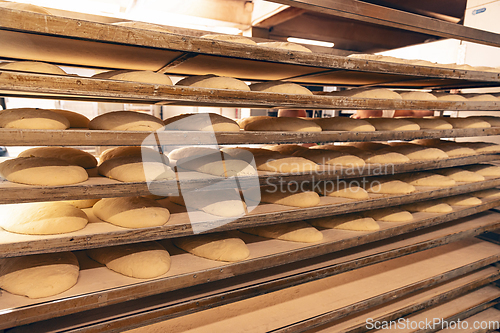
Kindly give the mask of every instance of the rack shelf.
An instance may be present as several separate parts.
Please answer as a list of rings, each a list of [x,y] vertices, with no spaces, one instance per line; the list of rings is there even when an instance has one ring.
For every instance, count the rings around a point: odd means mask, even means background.
[[[260,294],[262,290],[271,291],[292,286],[321,277],[330,276],[409,254],[419,257],[427,255],[415,253],[427,250],[433,253],[449,253],[452,257],[455,250],[461,248],[460,252],[474,251],[472,256],[458,256],[456,261],[450,260],[438,274],[440,278],[429,280],[423,284],[430,287],[438,281],[444,281],[480,268],[498,260],[500,254],[496,245],[472,239],[458,241],[498,226],[499,220],[497,213],[486,212],[472,218],[467,218],[430,229],[426,232],[416,232],[382,242],[360,246],[340,252],[332,253],[336,243],[340,244],[343,237],[355,238],[359,233],[337,230],[323,230],[325,243],[312,245],[276,240],[270,240],[240,233],[250,248],[252,255],[249,259],[236,263],[216,262],[188,254],[163,241],[172,257],[172,269],[163,277],[151,280],[139,280],[119,275],[92,261],[82,252],[77,253],[81,268],[79,281],[77,285],[63,294],[41,300],[33,300],[5,293],[0,316],[0,329],[69,314],[85,310],[95,309],[102,315],[101,307],[140,298],[140,307],[162,311],[162,307],[151,306],[160,299],[162,303],[173,300],[182,306],[174,305],[175,313],[181,311],[197,311],[215,304],[226,303]],[[217,287],[210,287],[203,301],[196,299],[200,290],[194,286],[209,282]],[[179,303],[179,293],[183,293],[187,303]],[[237,281],[237,288],[229,288],[233,280]],[[372,307],[377,301],[373,300],[364,304]],[[191,290],[180,288],[195,287],[191,296]],[[139,304],[128,304],[127,309]],[[121,313],[124,309],[122,305],[118,305]],[[390,223],[385,223],[383,227],[390,227]],[[221,286],[224,298],[219,294]],[[315,256],[314,260],[302,261]],[[394,294],[401,297],[401,291]],[[271,272],[261,271],[272,268]],[[449,245],[439,246],[457,241]]]
[[[500,73],[452,69],[364,60],[326,54],[301,52],[220,41],[188,36],[61,17],[0,8],[0,15],[4,18],[0,24],[0,39],[4,41],[0,56],[6,59],[28,59],[70,65],[115,69],[130,69],[159,71],[182,75],[194,75],[212,73],[248,80],[286,80],[304,84],[341,85],[384,85],[392,87],[413,87],[417,88],[430,87],[472,87],[498,85]]]

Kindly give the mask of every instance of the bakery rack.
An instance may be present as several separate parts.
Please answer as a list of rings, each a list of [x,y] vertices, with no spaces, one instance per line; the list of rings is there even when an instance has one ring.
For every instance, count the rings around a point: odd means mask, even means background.
[[[128,230],[94,220],[82,231],[71,234],[41,237],[0,233],[0,257],[73,250],[160,239],[172,255],[172,271],[157,279],[139,280],[120,276],[89,260],[83,251],[77,252],[82,268],[77,286],[62,294],[47,299],[33,300],[4,293],[0,296],[0,328],[9,332],[38,331],[121,331],[167,320],[178,329],[189,316],[203,316],[205,310],[254,303],[258,300],[328,281],[339,284],[361,274],[378,286],[369,294],[353,293],[359,286],[344,290],[353,294],[351,298],[319,308],[313,306],[300,318],[289,318],[266,328],[287,332],[319,327],[386,306],[393,306],[391,316],[405,316],[419,310],[485,287],[495,296],[498,291],[490,283],[500,277],[493,264],[500,260],[500,248],[495,244],[470,237],[499,228],[500,214],[489,209],[498,206],[498,199],[485,199],[482,205],[468,208],[455,207],[451,214],[416,213],[414,222],[403,224],[381,223],[381,230],[374,232],[323,230],[324,242],[312,245],[265,239],[236,231],[242,227],[264,225],[367,210],[450,196],[500,186],[500,178],[489,178],[485,181],[446,188],[421,188],[413,194],[396,196],[371,195],[370,199],[362,202],[324,197],[320,206],[301,209],[275,205],[262,205],[250,214],[213,231],[227,230],[245,238],[253,255],[246,261],[228,264],[195,257],[175,248],[167,239],[193,234],[185,212],[172,210],[172,219],[164,227]],[[0,8],[0,58],[7,60],[37,60],[61,65],[108,69],[151,70],[174,75],[220,74],[247,80],[283,80],[310,85],[445,89],[499,86],[500,73],[381,62],[317,53],[296,52],[213,40]],[[0,70],[0,90],[2,96],[171,105],[333,109],[500,110],[500,102],[465,102],[376,100],[320,95],[309,96],[142,84],[71,76],[49,75]],[[249,133],[157,132],[162,144],[175,146],[203,144],[208,141],[221,144],[361,141],[499,135],[500,127],[483,129],[428,130],[397,132],[328,132],[306,133],[266,132]],[[0,183],[0,203],[120,196],[150,194],[146,183],[122,183],[103,178],[92,178],[84,183],[70,186],[40,187]],[[151,133],[137,132],[74,130],[57,131],[0,129],[0,144],[21,146],[44,145],[98,146],[141,145]],[[411,172],[494,161],[498,155],[485,154],[439,161],[416,162],[395,166],[395,173]],[[371,176],[365,172],[350,175],[338,170],[322,170],[319,174],[281,174],[259,173],[260,182],[341,178]],[[403,277],[399,285],[383,283],[379,278],[388,267],[400,270]],[[206,175],[193,175],[192,189],[213,184],[217,178]],[[483,43],[499,46],[498,35],[482,34]],[[178,188],[175,180],[154,184],[168,191]],[[200,212],[200,223],[222,222]],[[471,28],[458,31],[466,39],[475,38]],[[389,300],[406,303],[394,306]],[[489,298],[480,304],[490,304],[493,300]],[[428,296],[437,290],[439,296]],[[220,325],[231,324],[221,319]]]

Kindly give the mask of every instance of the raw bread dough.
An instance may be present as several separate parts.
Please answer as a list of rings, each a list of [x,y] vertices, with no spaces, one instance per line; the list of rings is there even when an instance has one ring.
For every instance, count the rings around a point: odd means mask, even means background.
[[[82,209],[89,208],[93,207],[95,203],[99,201],[101,199],[81,199],[77,200],[69,200],[61,201],[61,202],[70,204],[77,208]]]
[[[91,258],[112,270],[123,275],[135,278],[145,279],[158,277],[168,272],[171,262],[170,256],[163,246],[156,242],[139,243],[122,245],[109,247],[92,249],[86,251],[87,255]]]
[[[500,127],[500,117],[492,116],[470,116],[466,118],[468,118],[479,119],[488,122],[491,126],[492,127]]]
[[[310,90],[300,85],[294,83],[279,81],[270,81],[268,82],[254,83],[249,86],[252,91],[259,91],[277,93],[292,94],[313,95]]]
[[[281,131],[304,132],[319,132],[322,130],[321,127],[313,122],[304,119],[289,117],[273,117],[269,119],[255,119],[252,121],[250,121],[245,125],[244,130],[249,131]]]
[[[62,130],[69,128],[70,124],[69,120],[65,117],[49,110],[30,108],[20,108],[16,109],[7,109],[0,112],[0,127],[5,128],[30,129],[39,129]]]
[[[418,186],[445,187],[457,185],[456,184],[455,180],[445,176],[428,172],[415,173],[400,176],[400,179],[406,182],[411,185]]]
[[[101,164],[105,161],[115,158],[122,157],[143,157],[143,160],[148,161],[158,161],[161,159],[165,164],[169,164],[169,159],[166,155],[161,155],[155,150],[147,147],[137,146],[121,146],[107,149],[100,154],[99,159]]]
[[[423,202],[419,202],[406,205],[402,206],[402,208],[411,212],[417,212],[438,213],[449,213],[453,211],[453,208],[449,205],[445,203],[436,203],[436,201],[425,201]]]
[[[411,121],[419,125],[420,129],[451,129],[454,127],[449,123],[442,119],[426,118],[411,118]]]
[[[500,167],[495,165],[483,164],[477,164],[479,165],[475,165],[465,166],[464,169],[478,174],[485,177],[500,177]]]
[[[67,162],[72,165],[80,166],[86,169],[94,168],[97,166],[97,162],[96,158],[92,155],[84,151],[77,149],[69,147],[40,147],[36,148],[31,148],[24,151],[19,154],[18,157],[34,157],[55,158],[63,160]]]
[[[192,158],[200,156],[204,156],[216,153],[220,154],[220,150],[213,148],[208,147],[192,146],[183,147],[172,150],[168,155],[169,160],[176,161],[187,158]]]
[[[414,186],[402,181],[398,180],[392,180],[384,179],[379,177],[377,178],[372,178],[370,182],[367,184],[365,189],[370,193],[385,194],[408,194],[416,191]]]
[[[221,76],[217,76],[212,74],[203,75],[187,77],[183,79],[176,83],[177,86],[186,86],[206,88],[217,89],[228,89],[235,90],[250,91],[250,87],[244,82],[240,80],[234,78]]]
[[[105,130],[128,131],[155,131],[164,127],[162,120],[149,114],[131,111],[114,111],[97,116],[89,122],[89,128],[92,130]]]
[[[433,93],[433,95],[437,97],[438,100],[451,101],[467,101],[467,97],[466,99],[463,95],[446,93]]]
[[[266,119],[270,119],[274,117],[268,116],[251,116],[249,117],[248,117],[237,120],[238,126],[239,124],[240,129],[244,129],[247,124],[252,122],[256,120]]]
[[[220,132],[224,131],[233,132],[239,132],[240,128],[237,122],[229,118],[213,113],[193,113],[189,114],[183,114],[171,117],[165,120],[166,130],[175,130],[198,131],[209,131]]]
[[[279,145],[266,146],[263,148],[270,150],[278,152],[284,155],[286,155],[290,156],[297,152],[301,152],[310,150],[308,148],[297,144],[277,144]]]
[[[450,123],[453,127],[454,128],[458,129],[459,128],[488,128],[492,126],[487,122],[483,120],[466,117],[467,118],[454,118],[448,117],[450,118],[446,118],[446,121]]]
[[[48,109],[49,111],[54,112],[67,118],[70,124],[69,127],[72,128],[88,128],[88,125],[90,121],[87,117],[79,113],[67,110],[55,109]]]
[[[6,69],[20,71],[39,73],[50,74],[63,75],[67,75],[67,73],[59,67],[48,63],[33,61],[17,61],[11,62],[0,63],[0,69]]]
[[[300,192],[282,192],[277,189],[271,192],[271,189],[266,188],[262,188],[261,193],[261,202],[304,208],[317,206],[320,202],[320,198],[318,194],[314,192],[310,191]]]
[[[258,44],[251,39],[247,37],[238,35],[215,34],[208,34],[206,35],[201,36],[201,38],[205,38],[209,39],[226,41],[230,42],[246,44],[252,45],[256,45]]]
[[[104,221],[126,228],[140,228],[160,226],[165,224],[169,220],[170,214],[169,210],[163,207],[153,199],[138,196],[136,197],[105,198],[100,200],[93,206],[92,210],[95,216]]]
[[[238,192],[227,189],[228,190],[216,190],[195,192],[191,192],[187,195],[189,199],[187,203],[184,197],[180,196],[170,196],[169,200],[176,204],[200,210],[212,215],[224,217],[237,217],[245,215],[246,204],[242,201]]]
[[[292,222],[256,227],[241,229],[243,232],[263,237],[297,242],[312,243],[320,242],[323,238],[323,234],[307,222],[300,221],[296,222]]]
[[[382,149],[386,149],[392,147],[387,144],[380,143],[376,142],[353,142],[349,143],[345,143],[346,146],[350,146],[355,147],[362,150],[369,151],[377,151]]]
[[[312,52],[311,50],[299,44],[297,44],[289,42],[260,42],[262,43],[257,43],[257,45],[267,47],[284,49],[305,52]]]
[[[498,189],[485,189],[487,190],[483,190],[470,193],[471,194],[476,197],[481,198],[496,198],[500,197],[500,190]]]
[[[449,168],[447,169],[443,169],[435,170],[434,172],[441,174],[453,179],[458,182],[463,182],[470,183],[475,182],[484,181],[485,179],[482,175],[466,170],[459,168]]]
[[[172,239],[173,243],[178,247],[185,251],[197,256],[213,260],[229,262],[236,262],[246,259],[250,255],[250,251],[244,241],[236,237],[232,237],[226,233],[211,233],[213,234],[197,235]]]
[[[23,11],[33,12],[42,14],[51,15],[49,11],[42,7],[30,4],[19,3],[15,2],[0,2],[0,7],[8,8]]]
[[[424,100],[428,101],[437,100],[437,97],[431,94],[432,93],[417,91],[411,91],[407,92],[403,92],[399,95],[405,100]]]
[[[383,99],[396,99],[400,100],[402,99],[401,95],[396,92],[386,88],[369,88],[365,89],[353,89],[330,93],[329,95],[336,96],[347,96],[357,98],[362,98]]]
[[[154,84],[171,85],[173,84],[171,80],[168,76],[164,74],[146,70],[142,71],[126,70],[119,70],[115,71],[111,71],[97,74],[92,76],[93,78],[104,79],[110,79],[115,80],[137,82]]]
[[[309,120],[314,122],[321,127],[323,131],[356,131],[360,132],[371,131],[375,131],[375,127],[368,122],[364,120],[360,119],[354,119],[346,117],[333,117],[329,118],[313,118]]]
[[[409,158],[411,160],[417,160],[415,161],[424,160],[429,160],[446,159],[450,157],[443,151],[439,149],[435,148],[428,148],[413,144],[405,144],[403,145],[399,145],[388,148],[388,150],[394,152],[402,154]]]
[[[319,165],[307,159],[300,157],[280,157],[271,155],[259,154],[254,156],[257,170],[266,171],[276,172],[281,173],[297,173],[304,172],[315,171],[319,169]]]
[[[460,145],[473,149],[478,153],[500,153],[500,145],[494,143],[484,142],[461,142]]]
[[[125,182],[138,182],[166,180],[175,179],[176,176],[173,170],[167,165],[163,163],[150,161],[143,162],[142,157],[132,156],[124,156],[120,157],[114,158],[105,161],[99,165],[99,174],[109,178]]]
[[[317,163],[320,164],[335,166],[354,167],[365,166],[365,161],[359,157],[354,155],[350,155],[346,153],[338,151],[332,151],[316,149],[314,150],[299,151],[293,154],[293,156],[302,157]]]
[[[345,182],[321,181],[317,187],[321,195],[327,196],[348,198],[352,199],[361,200],[369,199],[369,196],[365,189],[361,187],[352,184],[351,185],[347,179]]]
[[[179,171],[182,169],[196,171],[221,177],[245,176],[248,175],[257,175],[257,172],[252,165],[243,160],[233,159],[228,155],[224,154],[224,161],[218,151],[217,153],[195,157],[189,157],[177,161],[176,165]]]
[[[467,195],[457,195],[459,196],[455,196],[442,199],[443,202],[448,204],[452,206],[474,206],[482,204],[482,201],[478,198],[473,196]]]
[[[69,289],[77,283],[79,272],[79,264],[75,255],[70,252],[59,252],[57,253],[40,254],[7,258],[0,258],[0,288],[10,293],[31,298],[42,298],[56,295]]]
[[[13,182],[31,185],[43,185],[50,186],[67,185],[80,183],[88,179],[88,175],[84,168],[73,165],[63,160],[54,158],[34,157],[18,157],[18,158],[7,160],[0,164],[0,175],[8,180]]]
[[[461,145],[453,143],[448,144],[444,143],[436,147],[438,148],[446,153],[449,157],[470,156],[478,154],[473,150],[473,149],[461,146]]]
[[[409,222],[413,220],[413,215],[409,211],[403,210],[399,208],[390,207],[381,209],[368,211],[363,214],[370,217],[377,221],[390,222]]]
[[[405,131],[418,130],[420,129],[419,125],[411,121],[406,119],[386,118],[368,118],[364,119],[375,127],[377,131]]]
[[[481,94],[477,95],[470,97],[467,98],[468,101],[498,101],[498,98],[490,94]]]
[[[402,154],[395,152],[382,151],[378,152],[367,152],[355,153],[355,155],[360,157],[364,159],[366,163],[375,164],[397,164],[406,163],[410,161],[408,157]]]
[[[161,32],[172,33],[172,31],[164,27],[165,26],[150,23],[134,21],[128,21],[126,22],[120,22],[112,23],[112,24],[120,26],[128,27],[147,30],[151,30]]]
[[[0,206],[0,211],[2,218],[0,222],[0,226],[7,231],[21,234],[38,235],[46,235],[67,233],[82,229],[87,225],[88,221],[87,215],[81,210],[68,203],[60,202],[39,202],[37,203],[6,204]]]
[[[379,230],[380,226],[378,224],[373,218],[369,217],[365,217],[355,214],[347,214],[345,215],[331,216],[309,220],[312,225],[317,227],[341,229],[345,230],[360,231],[370,231]]]

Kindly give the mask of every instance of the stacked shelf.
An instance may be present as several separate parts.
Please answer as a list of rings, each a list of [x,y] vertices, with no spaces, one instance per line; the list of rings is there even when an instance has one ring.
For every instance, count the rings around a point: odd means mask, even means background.
[[[100,221],[88,210],[91,222],[85,229],[70,234],[47,236],[26,236],[0,231],[0,258],[51,252],[76,251],[82,269],[78,285],[62,294],[38,301],[3,293],[0,297],[0,330],[18,326],[12,331],[104,331],[130,329],[177,317],[166,324],[179,329],[193,316],[205,316],[207,308],[218,313],[225,306],[256,306],[262,297],[272,297],[310,288],[328,281],[339,286],[329,291],[350,293],[340,285],[361,274],[375,282],[380,271],[390,267],[406,274],[399,284],[388,284],[364,294],[329,303],[324,307],[311,306],[299,319],[293,312],[265,328],[286,331],[310,329],[343,320],[346,327],[358,327],[359,322],[346,320],[362,311],[379,311],[375,307],[391,306],[391,317],[404,316],[448,298],[462,296],[481,287],[493,290],[489,283],[499,278],[498,270],[491,266],[500,259],[500,247],[471,237],[500,227],[500,214],[489,210],[499,205],[499,199],[485,199],[481,205],[473,207],[455,207],[453,212],[445,214],[415,213],[413,223],[380,223],[381,229],[372,233],[323,229],[324,241],[314,245],[266,239],[242,233],[237,229],[363,211],[425,200],[431,200],[500,186],[500,178],[489,178],[484,181],[445,188],[420,187],[414,194],[391,196],[374,194],[364,201],[323,197],[319,206],[308,208],[293,208],[277,205],[260,205],[254,211],[230,223],[200,212],[195,223],[186,211],[172,209],[169,223],[159,228],[125,229]],[[442,89],[499,86],[500,73],[401,64],[291,51],[233,43],[0,8],[0,39],[3,43],[0,57],[7,60],[33,60],[90,68],[151,70],[176,75],[192,75],[214,73],[246,80],[284,80],[303,84]],[[131,103],[230,107],[336,109],[500,110],[500,102],[463,102],[366,99],[320,95],[309,96],[170,86],[0,70],[0,91],[2,96]],[[313,142],[402,140],[500,135],[500,128],[366,132],[218,132],[157,131],[160,142],[168,146],[197,145],[212,141],[220,145]],[[121,276],[90,260],[83,250],[92,248],[146,241],[161,240],[172,256],[172,269],[158,279],[142,280]],[[94,177],[78,185],[47,187],[0,183],[0,204],[53,200],[142,195],[151,193],[146,183],[123,183],[103,178]],[[45,145],[100,146],[158,144],[147,132],[72,130],[61,131],[0,129],[0,145],[31,146]],[[222,263],[192,256],[174,247],[168,239],[192,235],[192,223],[211,224],[222,225],[208,232],[229,231],[245,240],[251,250],[251,258],[238,263]],[[259,171],[259,184],[372,176],[369,168],[348,174],[346,170],[326,168],[314,174],[275,174]],[[404,173],[496,161],[498,154],[482,155],[397,165],[387,173]],[[215,184],[219,178],[194,174],[189,188],[195,189]],[[177,180],[151,184],[167,192],[177,190]],[[218,325],[234,325],[222,319]],[[386,304],[391,299],[405,304]],[[431,296],[436,291],[440,296]]]

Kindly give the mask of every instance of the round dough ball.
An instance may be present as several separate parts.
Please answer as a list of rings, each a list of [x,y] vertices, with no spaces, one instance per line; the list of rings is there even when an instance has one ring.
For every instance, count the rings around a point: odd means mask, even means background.
[[[163,120],[148,114],[131,111],[114,111],[97,116],[89,122],[89,128],[92,130],[105,130],[128,131],[155,131],[164,127]]]
[[[88,128],[88,125],[90,121],[87,117],[79,113],[67,110],[55,109],[48,109],[49,111],[54,112],[67,118],[70,124],[70,128]]]
[[[312,150],[299,151],[293,154],[293,156],[303,157],[316,163],[334,167],[336,166],[347,167],[351,167],[349,168],[364,166],[366,161],[354,155],[350,155],[344,152],[338,151],[333,151],[316,149]]]
[[[213,233],[215,234],[197,235],[172,239],[174,244],[181,249],[197,256],[213,260],[229,262],[236,262],[246,259],[250,255],[250,251],[244,241],[239,238],[232,237],[225,233]]]
[[[298,144],[279,144],[275,145],[266,146],[263,148],[270,150],[278,152],[284,155],[288,155],[288,156],[292,155],[297,152],[307,151],[310,150],[306,147],[302,146]]]
[[[315,171],[319,169],[319,165],[311,161],[301,157],[290,157],[276,158],[276,156],[261,154],[263,155],[254,155],[255,160],[255,164],[258,170],[264,171],[268,171],[282,173],[298,173],[302,172]]]
[[[205,38],[209,39],[226,41],[230,42],[246,44],[252,45],[256,45],[258,44],[251,39],[250,38],[238,35],[234,35],[216,34],[209,34],[201,36],[201,38]]]
[[[250,87],[244,82],[240,80],[234,78],[228,77],[218,76],[211,74],[203,75],[187,77],[183,79],[176,83],[177,86],[186,86],[206,88],[219,89],[228,89],[235,90],[250,91]]]
[[[348,198],[352,199],[361,200],[369,199],[369,196],[365,189],[356,185],[350,184],[349,185],[347,181],[345,182],[321,181],[316,187],[322,195],[327,196]]]
[[[165,155],[160,155],[160,153],[155,150],[151,148],[139,146],[121,146],[107,149],[100,154],[99,159],[101,164],[105,161],[115,158],[122,157],[139,157],[146,161],[153,160],[160,160],[160,158],[164,161],[165,165],[169,163],[169,158]]]
[[[88,179],[88,175],[83,167],[72,165],[67,162],[60,159],[39,157],[19,157],[14,159],[3,161],[0,165],[0,175],[10,181],[23,184],[34,185],[54,186],[75,184],[83,182]]]
[[[452,186],[456,185],[455,180],[445,176],[439,174],[435,174],[428,172],[419,172],[401,176],[401,180],[405,181],[411,185],[418,186],[444,187]]]
[[[172,150],[168,155],[170,160],[176,161],[187,158],[194,158],[199,156],[203,156],[210,155],[216,153],[220,153],[220,151],[214,148],[206,147],[192,146],[187,147],[183,147]]]
[[[401,95],[394,91],[386,88],[369,88],[365,89],[354,89],[346,90],[338,92],[333,92],[329,94],[334,96],[338,95],[343,96],[347,96],[357,98],[382,99],[395,99],[400,100],[402,99]]]
[[[432,94],[427,92],[415,91],[412,91],[408,92],[404,92],[400,93],[400,96],[405,100],[424,100],[428,101],[437,100],[437,97]]]
[[[301,192],[297,193],[289,192],[281,192],[277,190],[273,192],[270,192],[269,189],[263,188],[261,192],[261,202],[284,205],[288,206],[299,207],[304,208],[317,206],[321,202],[318,194],[314,192],[310,191]]]
[[[125,22],[119,22],[111,23],[118,26],[128,27],[147,30],[151,30],[161,32],[172,33],[172,31],[168,29],[161,25],[154,24],[145,22],[132,21],[129,21]]]
[[[250,85],[250,89],[253,91],[259,91],[277,93],[292,94],[313,95],[313,93],[308,89],[300,85],[293,83],[278,81],[268,81],[270,82],[255,83]]]
[[[47,235],[68,233],[82,229],[88,224],[88,216],[81,210],[68,203],[60,202],[41,202],[39,203],[31,203],[11,204],[1,205],[0,210],[2,218],[0,222],[0,226],[7,231],[21,234],[38,235]]]
[[[425,118],[411,118],[411,121],[419,125],[420,129],[452,129],[453,127],[450,123],[446,121],[441,119]]]
[[[39,73],[50,74],[63,75],[67,75],[67,73],[59,67],[48,63],[33,61],[15,61],[17,62],[0,63],[0,68],[5,69],[20,71]]]
[[[67,162],[72,165],[76,165],[88,169],[97,167],[97,162],[96,158],[92,155],[84,151],[77,149],[69,147],[40,147],[28,149],[20,153],[17,157],[34,157],[57,158],[63,160]]]
[[[165,130],[175,130],[198,131],[210,131],[219,132],[224,131],[235,132],[239,132],[240,128],[237,122],[229,118],[213,113],[200,113],[196,114],[183,114],[171,117],[165,120],[164,123],[166,126]]]
[[[438,213],[449,213],[453,211],[453,208],[449,205],[445,203],[441,203],[434,201],[425,201],[423,202],[419,202],[406,205],[402,206],[402,208],[411,212],[417,212]]]
[[[454,196],[442,199],[443,202],[448,204],[452,206],[474,206],[482,204],[482,202],[479,198],[468,195],[457,195],[459,196]]]
[[[408,194],[416,191],[415,187],[402,181],[398,180],[386,180],[375,178],[368,184],[366,189],[368,193],[387,194]]]
[[[126,228],[142,228],[160,226],[165,224],[169,220],[170,214],[169,210],[163,207],[153,199],[146,198],[138,197],[104,198],[100,200],[94,205],[92,210],[96,217],[104,221]]]
[[[155,162],[143,161],[142,157],[134,156],[122,156],[120,157],[114,158],[107,160],[100,164],[98,170],[99,174],[109,178],[125,182],[140,182],[166,180],[176,179],[175,174],[171,167],[163,163]]]
[[[413,220],[413,215],[408,211],[402,210],[398,208],[390,207],[388,208],[374,210],[365,212],[365,216],[366,215],[372,218],[377,221],[390,222],[409,222]]]
[[[81,199],[77,200],[67,200],[61,201],[61,202],[70,204],[77,208],[82,209],[88,208],[92,208],[96,202],[97,202],[101,199]]]
[[[118,70],[95,74],[92,78],[107,79],[136,82],[155,84],[171,85],[173,84],[169,76],[164,74],[146,70],[141,71],[127,70]]]
[[[418,130],[421,128],[417,124],[409,120],[404,119],[388,118],[368,118],[364,119],[375,127],[377,131],[405,131]]]
[[[56,295],[65,291],[74,286],[77,282],[79,274],[79,264],[75,255],[70,252],[61,252],[59,253],[40,254],[0,259],[0,287],[10,293],[31,298],[42,298]]]
[[[98,262],[104,265],[108,268],[123,275],[135,278],[145,279],[158,277],[168,272],[171,264],[171,259],[169,254],[162,245],[156,242],[146,242],[144,243],[128,244],[102,248],[91,249],[86,251],[88,256]]]
[[[277,239],[291,241],[309,243],[313,243],[320,242],[323,238],[323,234],[315,228],[306,222],[301,221],[297,222],[281,223],[280,224],[261,226],[242,229],[243,232],[267,238]]]
[[[249,117],[248,117],[237,120],[238,125],[240,126],[240,129],[244,129],[247,124],[252,122],[256,120],[265,119],[270,119],[274,117],[268,116],[251,116]]]
[[[7,109],[0,112],[0,127],[5,128],[30,129],[38,129],[61,130],[69,128],[70,124],[69,120],[65,117],[49,110],[30,108],[19,108],[15,109]]]
[[[309,49],[299,44],[297,44],[289,42],[260,42],[262,43],[257,43],[257,45],[267,47],[284,49],[311,53],[313,52]]]
[[[375,131],[375,127],[368,122],[364,120],[360,119],[354,119],[346,117],[333,117],[329,118],[314,118],[310,119],[321,127],[323,131],[356,131],[360,132],[369,131]]]

